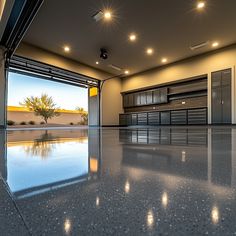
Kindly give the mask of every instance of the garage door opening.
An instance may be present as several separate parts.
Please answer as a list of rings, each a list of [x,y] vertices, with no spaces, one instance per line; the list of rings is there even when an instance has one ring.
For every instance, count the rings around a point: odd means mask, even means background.
[[[51,126],[79,126],[88,124],[88,88],[79,86],[72,85],[54,81],[46,80],[30,74],[11,72],[8,73],[8,92],[7,115],[7,126],[21,126],[19,127],[34,126],[44,127]]]

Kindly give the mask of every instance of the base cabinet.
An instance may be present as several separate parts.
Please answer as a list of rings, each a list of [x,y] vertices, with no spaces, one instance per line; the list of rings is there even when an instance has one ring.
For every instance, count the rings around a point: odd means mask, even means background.
[[[144,112],[129,114],[120,114],[119,118],[119,122],[120,126],[129,126],[133,125],[133,126],[137,125],[144,126],[148,125],[152,126],[165,125],[206,125],[207,123],[207,108],[195,108],[197,109],[178,110],[172,111],[150,112]]]

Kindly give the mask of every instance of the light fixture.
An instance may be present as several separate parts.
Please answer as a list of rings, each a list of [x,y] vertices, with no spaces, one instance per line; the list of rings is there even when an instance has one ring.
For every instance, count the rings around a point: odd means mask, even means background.
[[[120,71],[123,69],[118,66],[113,64],[111,64],[107,66],[115,70]]]
[[[153,49],[151,48],[147,48],[146,52],[148,55],[152,55],[153,53]]]
[[[126,75],[129,74],[129,70],[125,70],[125,73]]]
[[[70,52],[70,47],[68,46],[64,46],[64,51],[66,52]]]
[[[106,20],[110,20],[112,17],[112,15],[110,11],[105,11],[104,14],[104,19]]]
[[[199,9],[199,10],[204,8],[206,4],[205,1],[199,1],[197,4],[197,9]]]
[[[201,42],[201,43],[190,46],[190,48],[192,51],[203,48],[204,47],[208,45],[209,43],[209,41],[205,41],[207,42]]]
[[[167,58],[163,58],[162,61],[162,63],[166,63],[167,62]]]
[[[96,65],[100,64],[98,63],[100,62],[96,61]]]
[[[133,42],[136,41],[137,37],[134,33],[133,33],[129,35],[129,40]]]
[[[212,47],[216,47],[220,45],[219,44],[218,42],[213,42],[212,45]]]

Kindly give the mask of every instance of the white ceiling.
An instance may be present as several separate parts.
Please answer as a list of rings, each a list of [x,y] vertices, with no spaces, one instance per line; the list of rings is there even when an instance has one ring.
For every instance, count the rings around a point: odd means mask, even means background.
[[[205,9],[200,12],[196,9],[197,0],[114,0],[110,1],[98,0],[45,0],[39,12],[26,35],[24,41],[31,44],[89,65],[114,74],[121,73],[107,66],[113,64],[125,69],[129,69],[132,74],[162,65],[161,58],[167,57],[169,62],[173,62],[182,59],[213,50],[210,45],[199,50],[193,51],[189,50],[189,46],[206,41],[212,42],[216,40],[220,42],[220,48],[236,42],[236,0],[207,0]],[[111,22],[95,22],[91,17],[96,11],[105,8],[110,8],[114,16]],[[106,47],[109,52],[109,59],[105,61],[100,60],[99,55],[99,48]],[[134,43],[129,42],[128,37],[130,32],[135,32],[139,39]],[[145,51],[146,47],[152,47],[156,52],[151,56],[146,56]],[[63,45],[70,44],[71,52],[67,54],[63,52]],[[94,64],[97,60],[101,61],[99,65]]]

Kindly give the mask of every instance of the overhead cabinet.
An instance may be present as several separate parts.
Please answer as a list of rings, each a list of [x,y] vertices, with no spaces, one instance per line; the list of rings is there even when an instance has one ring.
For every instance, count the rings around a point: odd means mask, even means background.
[[[138,92],[126,94],[123,95],[123,104],[124,108],[134,107],[138,106],[142,106],[156,104],[168,103],[167,94],[168,89],[166,88],[161,88],[159,89],[151,90],[140,92]]]

